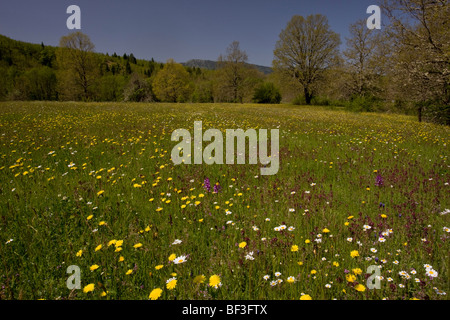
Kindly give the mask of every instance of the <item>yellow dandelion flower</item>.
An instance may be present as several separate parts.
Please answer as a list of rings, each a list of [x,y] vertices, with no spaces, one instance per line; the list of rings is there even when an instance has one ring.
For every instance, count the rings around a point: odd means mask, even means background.
[[[201,284],[204,283],[204,282],[206,278],[204,275],[198,275],[200,276],[196,276],[193,281],[193,282],[197,284]]]
[[[92,292],[94,290],[95,286],[92,282],[91,284],[86,285],[83,289],[84,294],[85,293]]]
[[[221,279],[218,275],[214,275],[210,277],[209,281],[209,285],[212,287],[216,287],[221,283]]]
[[[130,275],[133,271],[134,270],[130,269],[126,272],[126,275]]]
[[[133,246],[134,248],[138,248],[142,247],[142,243],[138,243]]]
[[[360,292],[364,292],[366,289],[364,285],[360,284],[359,284],[354,287],[355,289],[356,290]]]
[[[102,246],[102,244],[98,245],[95,249],[95,251],[97,251],[101,250]]]
[[[168,259],[169,261],[173,261],[176,257],[176,253],[175,255],[174,253],[170,255]]]
[[[328,233],[331,231],[329,229],[325,228],[321,231],[324,233]]]
[[[356,276],[351,274],[347,274],[346,276],[346,280],[349,282],[354,282],[356,280]]]
[[[299,248],[298,245],[292,245],[291,250],[291,252],[297,252]]]
[[[356,269],[352,269],[353,273],[356,275],[362,274],[362,270],[359,268],[354,268]]]
[[[312,274],[316,274],[317,272],[317,271],[313,269],[313,271],[312,269],[310,273]]]
[[[121,262],[125,261],[124,260],[124,257],[122,256],[120,256],[118,261]]]
[[[312,300],[312,297],[310,295],[304,294],[305,295],[301,295],[300,300]]]
[[[107,245],[108,247],[116,243],[118,241],[114,239],[112,240],[110,240]]]
[[[100,190],[102,191],[97,192],[97,196],[99,196],[103,194],[104,194],[104,190]]]
[[[359,252],[356,250],[354,250],[350,252],[350,255],[352,258],[357,257],[359,256]]]
[[[76,254],[77,257],[81,257],[83,252],[83,250],[79,250]]]
[[[123,244],[123,240],[116,240],[118,241],[114,241],[116,242],[114,243],[116,248],[121,247]]]
[[[162,289],[158,288],[152,290],[149,296],[149,299],[153,300],[157,300],[160,297],[162,293]]]
[[[163,268],[163,265],[159,265],[155,266],[156,271],[157,270],[161,270],[159,269]]]
[[[245,241],[240,243],[239,244],[239,248],[243,248],[246,247],[247,243]]]
[[[311,241],[308,239],[306,239],[305,242],[305,244],[309,244]]]
[[[90,215],[85,219],[90,220],[93,218],[93,215]]]
[[[177,283],[177,280],[174,278],[170,279],[166,282],[166,287],[168,290],[172,290],[176,287]]]
[[[99,266],[95,264],[91,266],[90,269],[92,271],[93,271],[99,268]]]

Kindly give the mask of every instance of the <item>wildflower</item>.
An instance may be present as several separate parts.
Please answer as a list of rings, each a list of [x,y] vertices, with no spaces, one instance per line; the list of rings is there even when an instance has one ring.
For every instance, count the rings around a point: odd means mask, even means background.
[[[371,226],[369,225],[364,225],[363,227],[364,231],[371,229]]]
[[[312,300],[311,296],[306,294],[302,294],[300,298],[300,300]]]
[[[426,274],[428,276],[434,278],[438,276],[438,272],[430,268],[431,269],[427,269]]]
[[[149,299],[153,300],[157,300],[160,297],[162,293],[162,289],[158,288],[152,290],[149,296]]]
[[[306,239],[305,242],[305,244],[309,244],[311,241],[308,239]]]
[[[98,245],[95,249],[95,251],[97,251],[101,250],[102,246],[102,244]]]
[[[142,243],[138,243],[133,246],[134,248],[138,248],[142,247]]]
[[[170,255],[168,259],[170,261],[171,261],[175,260],[176,256],[174,253]]]
[[[157,270],[161,270],[159,269],[163,268],[163,265],[159,265],[155,266],[156,271]]]
[[[349,282],[354,282],[356,280],[356,276],[351,274],[347,274],[346,276],[346,280]]]
[[[95,264],[91,266],[90,269],[92,271],[93,271],[99,268],[99,266]]]
[[[364,285],[360,284],[359,284],[354,287],[355,289],[356,290],[360,292],[364,292],[366,289]]]
[[[206,278],[204,275],[199,275],[195,277],[193,281],[193,282],[197,284],[201,284],[204,283],[204,282]]]
[[[324,233],[328,233],[331,231],[329,229],[325,228],[321,231]]]
[[[175,277],[171,278],[166,281],[166,287],[168,290],[172,290],[176,287],[177,281]]]
[[[352,269],[353,273],[356,275],[362,274],[362,270],[359,268],[354,268],[356,269]]]
[[[381,175],[377,175],[375,183],[376,186],[383,186],[384,184],[384,183],[383,179]]]
[[[86,285],[83,289],[84,294],[85,293],[92,292],[94,290],[95,286],[92,282],[91,284]]]
[[[333,266],[338,267],[339,267],[339,263],[335,261],[333,262]]]
[[[174,264],[179,264],[183,263],[187,261],[186,258],[186,256],[179,256],[181,257],[176,257],[174,260]]]
[[[209,178],[205,178],[204,183],[204,187],[207,191],[208,192],[212,191],[211,190],[210,182]]]
[[[100,190],[102,191],[97,192],[97,196],[99,196],[103,194],[104,192],[104,190]]]
[[[275,281],[271,281],[270,284],[272,287],[277,285],[278,282],[274,280]]]
[[[263,278],[265,280],[267,280],[271,277],[269,275],[265,275]]]
[[[295,282],[295,278],[292,276],[291,276],[287,278],[287,282],[290,283],[294,283]]]
[[[215,275],[211,276],[209,280],[209,284],[211,287],[218,288],[220,285],[221,287],[221,279],[218,275]]]
[[[359,252],[356,250],[354,250],[350,252],[350,255],[352,258],[357,257],[359,256]]]
[[[245,259],[248,260],[254,260],[253,253],[253,251],[251,252],[245,256]]]
[[[281,276],[281,273],[279,272],[275,272],[274,276],[275,275],[277,277]]]
[[[246,247],[247,243],[245,241],[240,243],[239,244],[239,248],[243,248]]]
[[[114,239],[112,240],[110,240],[107,245],[108,247],[116,243],[118,241]]]
[[[83,252],[83,250],[79,250],[76,254],[77,257],[81,257]]]
[[[348,237],[347,240],[348,242],[352,242],[353,240],[353,238],[352,237]]]
[[[182,243],[182,240],[176,239],[172,244],[172,245],[176,245]]]
[[[134,270],[130,269],[126,272],[126,275],[130,275],[133,271]]]
[[[331,284],[326,284],[325,287],[327,288],[331,288]]]
[[[297,245],[292,245],[291,250],[291,252],[297,252],[299,248]]]

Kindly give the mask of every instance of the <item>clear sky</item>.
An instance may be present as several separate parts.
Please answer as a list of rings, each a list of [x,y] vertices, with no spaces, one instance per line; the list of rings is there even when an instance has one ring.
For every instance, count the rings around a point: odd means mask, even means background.
[[[366,19],[370,16],[366,12],[367,7],[373,4],[377,4],[377,0],[187,0],[119,0],[41,0],[1,0],[0,5],[0,33],[16,40],[58,46],[60,37],[73,31],[67,29],[66,21],[69,16],[66,12],[68,6],[73,4],[81,7],[81,32],[88,34],[96,47],[97,52],[123,55],[123,53],[132,53],[139,59],[153,59],[163,62],[172,57],[176,62],[184,62],[190,59],[201,59],[216,60],[232,41],[239,41],[241,49],[247,52],[250,63],[271,66],[274,48],[279,35],[293,15],[323,14],[327,16],[332,29],[341,35],[341,40],[344,45],[349,25],[359,19]]]

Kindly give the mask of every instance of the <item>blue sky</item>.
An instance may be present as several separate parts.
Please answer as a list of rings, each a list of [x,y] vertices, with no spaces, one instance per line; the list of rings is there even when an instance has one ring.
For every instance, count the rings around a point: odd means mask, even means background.
[[[66,26],[66,21],[69,16],[66,12],[68,6],[74,4],[81,8],[81,31],[89,35],[96,47],[96,52],[124,54],[133,53],[137,58],[157,60],[163,62],[170,58],[182,63],[192,58],[215,60],[233,40],[239,41],[241,49],[247,52],[250,63],[271,66],[274,48],[279,35],[293,15],[323,14],[327,16],[332,29],[341,35],[341,40],[344,45],[349,25],[359,19],[366,19],[370,16],[366,12],[367,7],[373,4],[377,4],[377,0],[317,0],[313,1],[299,0],[175,0],[154,1],[132,0],[127,1],[105,0],[42,0],[22,0],[4,1],[0,2],[0,33],[14,39],[28,42],[58,45],[60,37],[71,32]]]

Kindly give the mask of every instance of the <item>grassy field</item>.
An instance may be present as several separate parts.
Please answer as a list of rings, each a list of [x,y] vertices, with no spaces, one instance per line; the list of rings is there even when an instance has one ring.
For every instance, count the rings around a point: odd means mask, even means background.
[[[0,299],[244,299],[446,299],[449,288],[450,175],[448,153],[450,128],[417,122],[415,118],[397,115],[352,113],[315,107],[209,104],[166,104],[3,102],[0,106]],[[280,128],[280,171],[274,176],[260,176],[260,165],[173,165],[170,154],[176,142],[171,141],[171,132],[182,127],[192,132],[195,120],[203,120],[203,129]],[[81,289],[68,289],[66,282],[70,275],[66,270],[73,264],[81,269]],[[366,269],[373,264],[379,272],[380,289],[369,289],[366,280],[372,274]],[[215,184],[221,185],[218,192],[212,192]],[[204,183],[209,178],[211,190]]]

